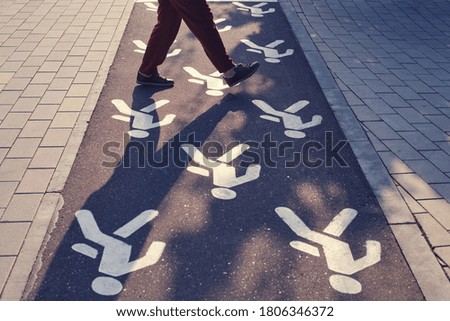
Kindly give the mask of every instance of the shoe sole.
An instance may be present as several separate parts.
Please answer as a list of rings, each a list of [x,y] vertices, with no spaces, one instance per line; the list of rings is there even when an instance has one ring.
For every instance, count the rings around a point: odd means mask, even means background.
[[[232,84],[228,84],[228,85],[230,88],[235,86],[239,84],[243,81],[251,77],[258,69],[260,65],[258,64],[256,68],[249,74],[247,75],[243,78],[236,82]]]
[[[137,81],[136,83],[140,85],[147,86],[165,87],[172,87],[175,85],[173,84],[166,84],[154,83],[150,83]]]

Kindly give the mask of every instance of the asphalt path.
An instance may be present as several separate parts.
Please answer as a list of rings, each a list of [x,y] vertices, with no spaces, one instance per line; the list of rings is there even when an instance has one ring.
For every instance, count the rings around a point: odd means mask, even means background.
[[[262,65],[254,77],[233,88],[225,88],[219,78],[207,84],[205,76],[215,78],[214,69],[197,41],[184,24],[160,73],[177,81],[174,88],[164,90],[135,85],[136,73],[142,58],[141,50],[156,20],[154,7],[143,3],[136,4],[67,183],[63,192],[64,204],[42,256],[42,266],[27,299],[36,300],[422,300],[423,296],[405,261],[385,218],[303,54],[279,5],[272,2],[258,8],[268,12],[259,17],[236,4],[213,2],[211,7],[220,29],[225,44],[235,62],[259,61]],[[196,146],[197,154],[188,155],[188,146]],[[228,159],[220,156],[231,150]]]

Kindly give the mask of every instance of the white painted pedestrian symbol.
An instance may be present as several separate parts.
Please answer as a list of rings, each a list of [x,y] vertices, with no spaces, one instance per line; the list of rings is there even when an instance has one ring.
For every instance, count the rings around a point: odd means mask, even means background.
[[[115,295],[121,292],[123,288],[122,284],[116,278],[130,273],[156,264],[159,260],[166,246],[165,242],[153,241],[144,256],[133,261],[130,261],[133,246],[121,240],[127,238],[147,223],[157,217],[158,212],[154,210],[148,210],[143,212],[135,218],[114,232],[112,236],[104,234],[99,228],[92,213],[88,210],[80,210],[75,215],[85,238],[91,242],[97,244],[102,247],[100,262],[98,271],[105,275],[95,278],[91,285],[93,290],[97,293],[104,296]],[[77,243],[72,246],[72,249],[77,252],[93,259],[97,258],[100,251],[84,243]]]
[[[215,160],[206,158],[194,145],[188,144],[184,144],[181,146],[194,162],[201,166],[201,167],[194,166],[190,166],[186,169],[193,173],[207,177],[209,177],[210,173],[208,169],[212,170],[213,184],[218,187],[212,189],[211,193],[216,198],[226,200],[234,199],[238,194],[230,188],[253,181],[259,178],[260,174],[261,166],[257,164],[252,164],[248,166],[244,175],[237,177],[236,168],[230,164],[235,159],[251,147],[246,144],[241,144],[236,146],[220,157]]]
[[[217,71],[208,75],[204,75],[199,72],[193,67],[184,67],[183,69],[190,74],[193,78],[192,78],[187,81],[198,84],[206,85],[207,89],[206,94],[213,96],[223,96],[223,90],[230,87],[226,84],[221,76],[221,73]]]
[[[350,294],[356,294],[361,292],[362,286],[358,281],[348,276],[350,276],[381,261],[381,244],[377,241],[369,240],[365,242],[366,251],[366,255],[356,260],[353,257],[349,244],[337,239],[357,215],[357,211],[353,209],[344,209],[337,215],[333,219],[323,231],[325,233],[315,232],[308,228],[305,224],[291,209],[284,207],[279,207],[274,210],[291,229],[299,236],[311,242],[321,245],[329,270],[341,274],[332,275],[329,280],[332,287],[338,292]],[[292,241],[290,244],[293,248],[320,258],[320,253],[318,248],[302,241]]]
[[[266,61],[270,63],[279,63],[281,58],[285,57],[290,56],[294,53],[294,49],[288,49],[283,53],[281,53],[275,48],[284,42],[284,40],[277,40],[265,46],[260,46],[251,41],[246,39],[242,39],[241,42],[250,47],[247,51],[256,53],[260,54],[264,54]]]
[[[295,114],[304,108],[309,105],[309,101],[303,100],[299,101],[282,111],[275,110],[275,109],[265,102],[261,100],[252,100],[253,104],[257,106],[260,110],[267,114],[265,115],[261,115],[260,117],[269,121],[278,122],[282,121],[286,129],[285,131],[285,135],[291,138],[303,138],[306,136],[303,130],[320,125],[322,121],[322,116],[318,115],[314,115],[311,121],[307,122],[304,122],[301,117]]]
[[[264,15],[270,13],[274,13],[275,11],[274,7],[264,11],[262,8],[268,4],[268,3],[265,2],[261,3],[251,6],[246,5],[239,2],[233,2],[234,5],[236,5],[238,10],[250,12],[253,17],[264,17]]]
[[[133,129],[128,132],[131,137],[140,138],[145,138],[149,136],[148,130],[155,128],[164,126],[168,125],[172,123],[176,116],[177,115],[172,114],[166,115],[163,120],[158,122],[154,122],[154,116],[149,114],[170,102],[167,100],[162,100],[154,103],[143,108],[139,111],[132,110],[123,100],[117,99],[116,100],[112,100],[112,102],[120,112],[125,115],[116,115],[112,116],[112,118],[123,121],[128,122],[133,118],[131,125]]]
[[[227,25],[227,26],[220,28],[217,29],[219,33],[225,32],[231,30],[232,26],[231,25]],[[219,19],[215,19],[214,22],[216,25],[221,23],[227,20],[223,18],[217,18]]]
[[[147,8],[146,10],[150,11],[157,12],[157,10],[158,6],[154,3],[148,0],[135,0],[136,3],[144,3],[145,6],[147,6]]]
[[[135,52],[143,54],[145,53],[147,46],[142,40],[133,40],[133,42],[136,46],[138,48],[134,50]],[[181,49],[177,48],[167,54],[166,57],[168,58],[176,56],[182,51]],[[174,44],[178,41],[176,40],[175,39]]]

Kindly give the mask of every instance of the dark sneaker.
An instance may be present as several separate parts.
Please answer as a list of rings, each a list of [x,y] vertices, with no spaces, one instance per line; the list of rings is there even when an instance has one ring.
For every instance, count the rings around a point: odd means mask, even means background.
[[[138,72],[137,78],[136,82],[141,85],[151,86],[168,87],[173,87],[175,82],[171,79],[169,79],[162,77],[157,73],[150,76],[146,76]]]
[[[224,79],[230,88],[238,84],[244,80],[252,76],[257,70],[259,66],[259,62],[254,62],[250,64],[243,64],[241,63],[236,65],[234,69],[236,73],[233,77],[228,78],[224,77]]]

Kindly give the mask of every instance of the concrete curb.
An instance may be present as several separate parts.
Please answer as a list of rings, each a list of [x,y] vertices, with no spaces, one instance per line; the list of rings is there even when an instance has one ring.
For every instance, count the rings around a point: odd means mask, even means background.
[[[325,62],[306,29],[301,19],[297,14],[294,6],[290,0],[278,0],[307,59],[337,119],[339,124],[347,138],[352,149],[379,203],[407,261],[421,289],[426,300],[450,300],[450,286],[447,277],[437,261],[414,218],[388,173],[381,160],[340,90]]]

